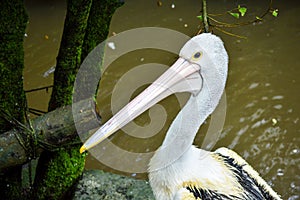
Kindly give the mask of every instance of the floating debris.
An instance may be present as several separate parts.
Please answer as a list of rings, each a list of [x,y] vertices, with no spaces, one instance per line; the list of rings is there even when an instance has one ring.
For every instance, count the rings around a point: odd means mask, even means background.
[[[56,66],[55,65],[51,67],[50,66],[50,70],[49,68],[45,73],[44,71],[43,77],[47,77],[56,70],[55,69]]]
[[[171,5],[172,10],[173,9],[175,8],[175,4],[173,2]]]
[[[284,174],[284,170],[280,168],[277,170],[277,175],[279,176],[283,176]]]
[[[300,152],[300,150],[298,149],[293,149],[291,152],[291,154],[299,154]]]
[[[279,100],[285,98],[281,95],[275,95],[277,96],[273,96],[272,99],[273,100]]]
[[[279,122],[274,118],[272,118],[271,122],[272,120],[272,124],[273,126],[277,124]]]
[[[245,117],[241,117],[239,120],[240,124],[241,123],[245,121]]]
[[[252,83],[249,87],[249,89],[253,89],[257,87],[259,84],[260,83]]]
[[[273,107],[278,110],[282,108],[283,106],[280,104],[276,104],[278,105],[274,105]]]
[[[109,48],[111,48],[113,50],[117,49],[116,48],[114,42],[108,42],[108,44],[107,44]]]
[[[272,84],[269,83],[265,83],[265,86],[268,87]]]
[[[245,107],[245,108],[249,108],[254,106],[255,104],[255,102],[250,102],[252,103],[248,103]]]
[[[188,24],[184,24],[185,29],[187,26],[188,28]]]

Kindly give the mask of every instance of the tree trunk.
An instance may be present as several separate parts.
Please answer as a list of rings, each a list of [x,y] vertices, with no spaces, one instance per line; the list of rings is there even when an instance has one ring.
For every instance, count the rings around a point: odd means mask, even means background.
[[[49,106],[49,111],[59,106],[71,104],[72,102],[73,87],[76,75],[82,61],[89,51],[90,51],[106,38],[111,17],[117,7],[123,5],[117,1],[93,1],[91,10],[90,12],[91,1],[78,0],[76,1],[68,1],[67,13],[63,35],[54,76],[54,86]],[[51,152],[47,151],[40,157],[35,184],[35,197],[39,199],[57,199],[63,197],[68,189],[71,187],[81,174],[84,167],[84,156],[79,154],[79,144],[72,147],[62,149],[58,152]],[[99,72],[99,64],[95,67]],[[77,101],[82,99],[75,99]],[[84,78],[88,79],[88,76]]]
[[[77,80],[73,98],[73,103],[88,98],[93,98],[97,93],[98,86],[94,83],[99,81],[101,72],[101,61],[103,50],[98,48],[103,48],[103,46],[98,46],[100,43],[106,40],[109,30],[109,25],[112,17],[116,9],[124,4],[119,0],[94,0],[91,8],[87,26],[86,31],[84,42],[82,48],[82,53],[81,57],[86,67],[81,68],[80,74],[77,75]],[[97,45],[97,49],[97,50],[93,52],[93,55],[89,57],[89,59],[84,61],[84,60],[92,50],[94,50]]]
[[[90,11],[90,15],[88,20],[88,24],[82,49],[82,61],[88,54],[88,53],[92,51],[95,47],[106,39],[109,31],[109,27],[111,19],[116,9],[122,5],[123,5],[122,1],[118,0],[94,0]]]
[[[54,84],[49,106],[50,111],[62,106],[72,104],[72,97],[73,87],[77,72],[81,63],[81,50],[83,42],[92,0],[68,0],[67,5],[67,12],[65,21],[63,34],[57,59],[57,63],[54,75]],[[63,198],[67,191],[75,182],[82,173],[84,166],[84,156],[79,153],[79,145],[77,145],[73,148],[63,148],[57,152],[44,151],[39,158],[34,186],[34,199],[59,199]]]
[[[12,128],[12,124],[8,120],[17,120],[23,124],[25,120],[25,103],[26,101],[23,89],[23,75],[24,61],[23,41],[28,17],[24,7],[24,3],[23,0],[1,0],[0,25],[0,77],[1,81],[0,90],[0,109],[2,113],[6,113],[10,119],[8,119],[3,116],[0,117],[0,134]],[[21,174],[22,166],[19,165],[0,172],[0,181],[1,199],[20,199],[21,195]]]

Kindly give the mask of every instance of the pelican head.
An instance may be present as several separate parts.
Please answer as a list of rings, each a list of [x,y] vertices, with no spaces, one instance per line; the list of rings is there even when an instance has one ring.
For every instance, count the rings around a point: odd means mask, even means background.
[[[212,62],[214,63],[215,67],[218,71],[218,72],[222,74],[222,78],[226,79],[227,75],[228,65],[228,56],[222,41],[220,38],[210,33],[203,33],[192,38],[183,46],[179,54],[179,57],[183,58],[202,67],[201,71],[202,70],[207,70],[211,69]],[[223,79],[218,81],[224,81]]]
[[[189,92],[194,95],[198,95],[202,89],[209,86],[211,100],[209,112],[211,113],[218,103],[225,86],[227,71],[227,67],[228,57],[222,41],[221,39],[214,35],[209,33],[205,33],[191,38],[181,49],[178,60],[163,74],[140,94],[123,108],[93,134],[84,144],[79,151],[83,152],[93,147],[134,119],[159,101],[176,92]]]

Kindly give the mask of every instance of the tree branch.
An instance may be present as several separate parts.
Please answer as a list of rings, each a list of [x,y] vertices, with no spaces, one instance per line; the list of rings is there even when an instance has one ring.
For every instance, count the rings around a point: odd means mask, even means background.
[[[209,31],[209,26],[208,22],[207,11],[206,0],[202,0],[202,5],[203,15],[202,13],[203,17],[204,29],[207,34]]]
[[[15,128],[0,135],[0,171],[9,167],[23,164],[32,158],[28,157],[28,152],[35,148],[35,155],[37,156],[45,149],[53,151],[56,151],[63,147],[69,146],[80,142],[75,125],[81,128],[81,134],[85,129],[85,132],[79,137],[84,138],[88,137],[88,132],[100,126],[100,118],[96,112],[94,100],[88,99],[79,102],[74,105],[64,106],[46,114],[38,117],[33,120],[31,126],[33,132],[34,132],[36,140],[36,147],[29,147],[32,149],[25,149],[19,140],[29,135],[24,129]],[[81,108],[72,110],[72,106],[74,106]],[[71,113],[76,110],[79,110],[78,113]]]

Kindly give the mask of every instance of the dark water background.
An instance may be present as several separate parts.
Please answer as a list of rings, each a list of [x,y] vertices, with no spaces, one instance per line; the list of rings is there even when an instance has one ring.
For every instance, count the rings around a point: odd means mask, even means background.
[[[276,19],[269,14],[262,23],[232,29],[228,31],[247,37],[247,39],[232,37],[218,31],[214,32],[223,39],[230,57],[228,82],[226,87],[227,101],[227,114],[222,136],[214,148],[223,146],[231,148],[243,156],[284,199],[300,199],[300,156],[299,95],[300,87],[299,83],[300,69],[299,54],[300,24],[299,20],[300,4],[295,1],[273,1],[273,7],[279,9],[279,15]],[[62,1],[26,1],[27,9],[30,17],[25,40],[25,57],[24,86],[25,90],[51,85],[53,78],[53,73],[45,74],[55,63],[60,41],[66,9],[66,4]],[[162,6],[157,6],[157,1],[133,1],[127,1],[114,15],[111,26],[110,35],[134,28],[148,26],[164,27],[176,30],[192,36],[197,32],[199,21],[196,17],[201,9],[201,1],[192,0],[180,1],[162,1]],[[101,115],[105,121],[111,116],[110,105],[110,97],[113,86],[124,72],[141,62],[146,62],[155,57],[157,62],[171,64],[176,60],[174,56],[149,50],[130,53],[119,61],[114,64],[114,71],[102,79],[98,101]],[[252,19],[257,15],[263,13],[268,6],[269,1],[218,1],[208,1],[208,9],[210,13],[221,13],[240,5],[247,5],[248,11],[245,20]],[[30,107],[46,111],[51,92],[40,91],[26,94]],[[144,149],[147,143],[121,142],[125,145],[134,145],[134,149]],[[91,157],[87,162],[87,168],[100,168]],[[150,144],[149,148],[157,148],[162,140],[158,140]],[[224,21],[233,22],[238,21],[229,16],[222,19]],[[196,145],[201,143],[201,133],[195,140]],[[165,103],[167,107],[172,107],[171,103]],[[145,175],[137,175],[142,179]]]

